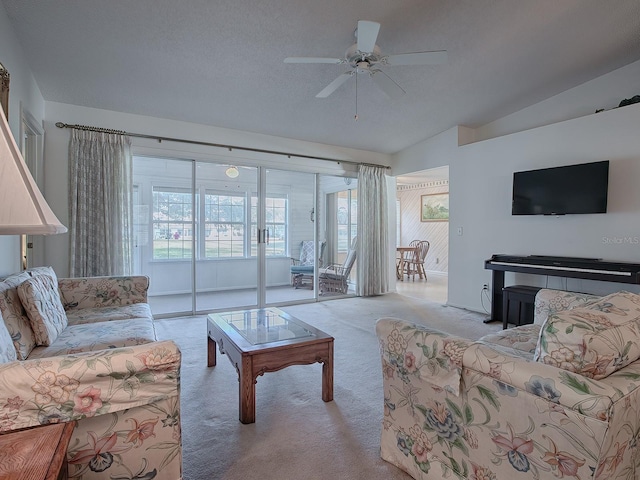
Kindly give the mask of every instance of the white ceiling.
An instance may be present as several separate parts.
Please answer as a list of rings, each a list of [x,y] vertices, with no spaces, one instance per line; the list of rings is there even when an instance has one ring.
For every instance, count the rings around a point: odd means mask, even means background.
[[[395,152],[457,125],[477,127],[640,59],[640,0],[225,0],[2,0],[45,100],[179,120],[386,153]],[[314,96],[346,69],[341,65],[283,64],[285,56],[341,57],[354,40],[354,30],[359,19],[382,23],[377,43],[385,54],[446,49],[449,61],[442,65],[389,67],[384,70],[408,93],[399,99],[390,101],[364,76],[358,76],[358,122],[354,121],[355,107],[355,83],[352,78],[328,98],[319,99]]]

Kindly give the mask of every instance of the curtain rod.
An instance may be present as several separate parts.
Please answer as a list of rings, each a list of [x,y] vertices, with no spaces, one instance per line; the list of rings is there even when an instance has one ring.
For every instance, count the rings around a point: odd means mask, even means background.
[[[392,168],[388,166],[345,160],[341,160],[332,158],[299,154],[277,151],[223,144],[214,143],[194,140],[166,137],[135,133],[118,130],[74,124],[74,125],[59,122],[54,124],[59,128],[69,128],[87,131],[99,132],[112,134],[125,135],[132,137],[152,139],[159,142],[166,141],[184,143],[228,149],[229,151],[236,150],[255,152],[291,157],[302,158],[334,162],[338,164],[344,163],[358,166],[363,165],[363,166],[382,167],[388,169]]]

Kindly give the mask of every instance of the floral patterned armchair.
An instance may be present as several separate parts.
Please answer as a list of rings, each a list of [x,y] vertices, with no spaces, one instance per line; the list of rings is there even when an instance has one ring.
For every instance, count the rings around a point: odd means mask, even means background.
[[[610,319],[610,313],[624,316],[632,324],[640,323],[640,296],[629,294],[601,298],[542,289],[536,302],[537,323],[486,336],[475,342],[453,336],[399,319],[385,318],[378,320],[376,327],[381,349],[384,393],[384,412],[380,456],[418,479],[460,478],[469,480],[586,478],[595,479],[640,479],[640,359],[630,360],[632,349],[622,349],[619,354],[628,356],[624,362],[614,356],[615,371],[597,380],[590,369],[578,370],[586,363],[575,360],[585,352],[570,352],[551,346],[557,338],[556,325],[590,338],[604,331],[587,327],[586,319]],[[557,356],[546,362],[542,354],[535,360],[541,337],[549,339],[544,349],[564,352],[566,363],[556,363]],[[620,297],[624,297],[626,307],[620,308]]]

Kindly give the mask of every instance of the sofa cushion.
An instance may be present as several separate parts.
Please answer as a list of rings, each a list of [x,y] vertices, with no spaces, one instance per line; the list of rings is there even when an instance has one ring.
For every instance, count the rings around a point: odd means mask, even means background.
[[[0,363],[4,363],[13,361],[17,360],[17,354],[10,335],[3,321],[0,318]]]
[[[137,304],[125,305],[117,307],[100,307],[76,309],[66,311],[66,313],[69,325],[77,325],[90,323],[141,318],[153,319],[151,310],[148,304],[141,303]]]
[[[541,362],[574,372],[590,378],[601,379],[640,358],[640,295],[627,292],[617,292],[584,306],[550,315],[541,328],[534,359]]]
[[[29,318],[38,345],[49,346],[67,326],[67,318],[59,294],[56,279],[50,275],[42,274],[29,279],[25,281],[17,287],[18,293]]]
[[[481,337],[478,341],[491,345],[497,345],[510,348],[515,350],[533,355],[536,348],[540,331],[540,325],[528,324],[504,330]]]
[[[31,327],[29,319],[20,300],[17,290],[18,285],[31,278],[31,275],[25,271],[5,278],[0,284],[0,314],[1,314],[7,329],[13,341],[18,360],[25,360],[36,345],[35,335]]]
[[[134,319],[112,322],[102,322],[77,325],[68,325],[51,346],[41,346],[34,349],[29,358],[43,358],[61,355],[146,344],[157,340],[153,322],[147,319]]]

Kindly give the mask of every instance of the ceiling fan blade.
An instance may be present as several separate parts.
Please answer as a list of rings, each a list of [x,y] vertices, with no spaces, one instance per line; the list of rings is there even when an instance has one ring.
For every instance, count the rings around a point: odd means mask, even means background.
[[[367,53],[373,52],[376,42],[378,34],[380,28],[380,24],[376,22],[360,20],[358,21],[357,34],[357,49],[362,52]]]
[[[344,59],[331,58],[319,57],[288,57],[284,59],[284,63],[300,63],[323,64],[336,64],[345,63]]]
[[[316,96],[316,98],[326,98],[331,94],[352,76],[354,72],[345,72],[333,81],[326,87],[320,92]]]
[[[447,61],[447,52],[443,50],[441,51],[433,51],[409,53],[392,55],[387,56],[380,60],[381,62],[387,65],[393,66],[402,65],[418,65],[439,64]]]
[[[395,81],[384,72],[380,70],[373,70],[371,73],[372,80],[388,97],[392,99],[400,97],[406,93]]]

